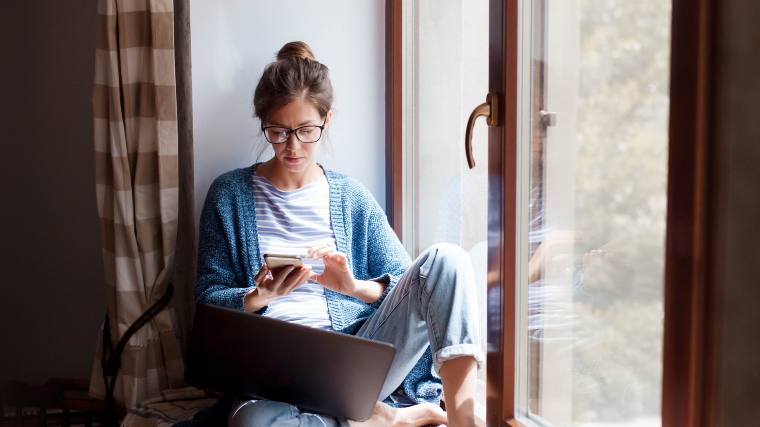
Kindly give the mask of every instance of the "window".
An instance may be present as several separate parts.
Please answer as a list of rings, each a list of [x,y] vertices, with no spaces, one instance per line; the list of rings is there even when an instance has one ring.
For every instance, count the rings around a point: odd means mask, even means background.
[[[487,299],[503,303],[500,310],[515,318],[489,319],[505,335],[489,353],[514,351],[513,360],[497,367],[516,368],[505,376],[497,397],[506,407],[497,411],[526,424],[589,426],[660,426],[664,309],[663,296],[664,282],[670,55],[670,2],[643,2],[599,1],[435,2],[412,0],[389,2],[403,7],[403,45],[396,50],[403,59],[403,184],[395,190],[403,193],[404,207],[402,238],[412,255],[436,241],[456,242],[469,251],[479,280],[482,315],[486,310],[486,282],[503,281]],[[500,124],[504,133],[514,132],[516,164],[492,166],[510,156],[490,153],[485,125],[476,127],[473,145],[478,166],[467,170],[462,143],[467,114],[490,90],[516,104],[515,126]],[[510,192],[516,190],[514,231],[509,229],[510,222],[489,220],[488,180],[517,181]],[[489,252],[490,234],[508,235],[501,244],[515,246],[516,258],[510,267]],[[517,59],[512,63],[494,53],[493,27],[504,25],[503,43],[516,43],[516,53],[511,46],[496,46]],[[494,69],[505,74],[494,78],[510,80],[510,66],[516,63],[517,90],[493,88]],[[503,298],[497,293],[514,292],[516,299]],[[492,262],[503,263],[497,270],[490,267]]]
[[[543,425],[582,426],[660,426],[662,374],[664,247],[665,242],[669,93],[670,3],[652,0],[634,2],[581,0],[572,2],[535,0],[519,2],[518,119],[518,226],[517,409],[521,418]]]

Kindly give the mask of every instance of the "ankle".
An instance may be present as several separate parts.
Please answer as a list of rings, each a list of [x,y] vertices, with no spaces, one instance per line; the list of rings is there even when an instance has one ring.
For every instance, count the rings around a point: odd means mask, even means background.
[[[453,405],[447,405],[448,427],[475,427],[474,401],[470,400],[455,406]]]

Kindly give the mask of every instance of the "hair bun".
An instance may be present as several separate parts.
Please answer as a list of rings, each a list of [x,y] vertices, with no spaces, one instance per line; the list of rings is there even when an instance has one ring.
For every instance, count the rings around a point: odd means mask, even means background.
[[[294,41],[285,44],[278,52],[276,56],[277,60],[282,60],[290,58],[294,58],[305,59],[315,61],[314,55],[311,49],[307,43],[300,41]]]

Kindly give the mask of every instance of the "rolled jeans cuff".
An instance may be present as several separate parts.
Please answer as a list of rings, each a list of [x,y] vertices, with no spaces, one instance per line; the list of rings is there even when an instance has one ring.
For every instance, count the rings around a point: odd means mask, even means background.
[[[439,372],[442,364],[449,360],[465,356],[471,356],[476,360],[478,369],[481,369],[484,361],[484,356],[482,350],[476,344],[457,344],[442,348],[433,355],[433,362],[435,371]]]

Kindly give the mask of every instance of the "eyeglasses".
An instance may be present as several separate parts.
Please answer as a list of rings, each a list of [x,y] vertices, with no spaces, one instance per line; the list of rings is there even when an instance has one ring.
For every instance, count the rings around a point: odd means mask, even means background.
[[[295,128],[288,128],[280,126],[262,126],[262,130],[268,142],[274,144],[281,144],[287,142],[291,134],[294,133],[299,141],[303,143],[315,143],[320,139],[326,123],[326,116],[322,125],[308,125]]]

